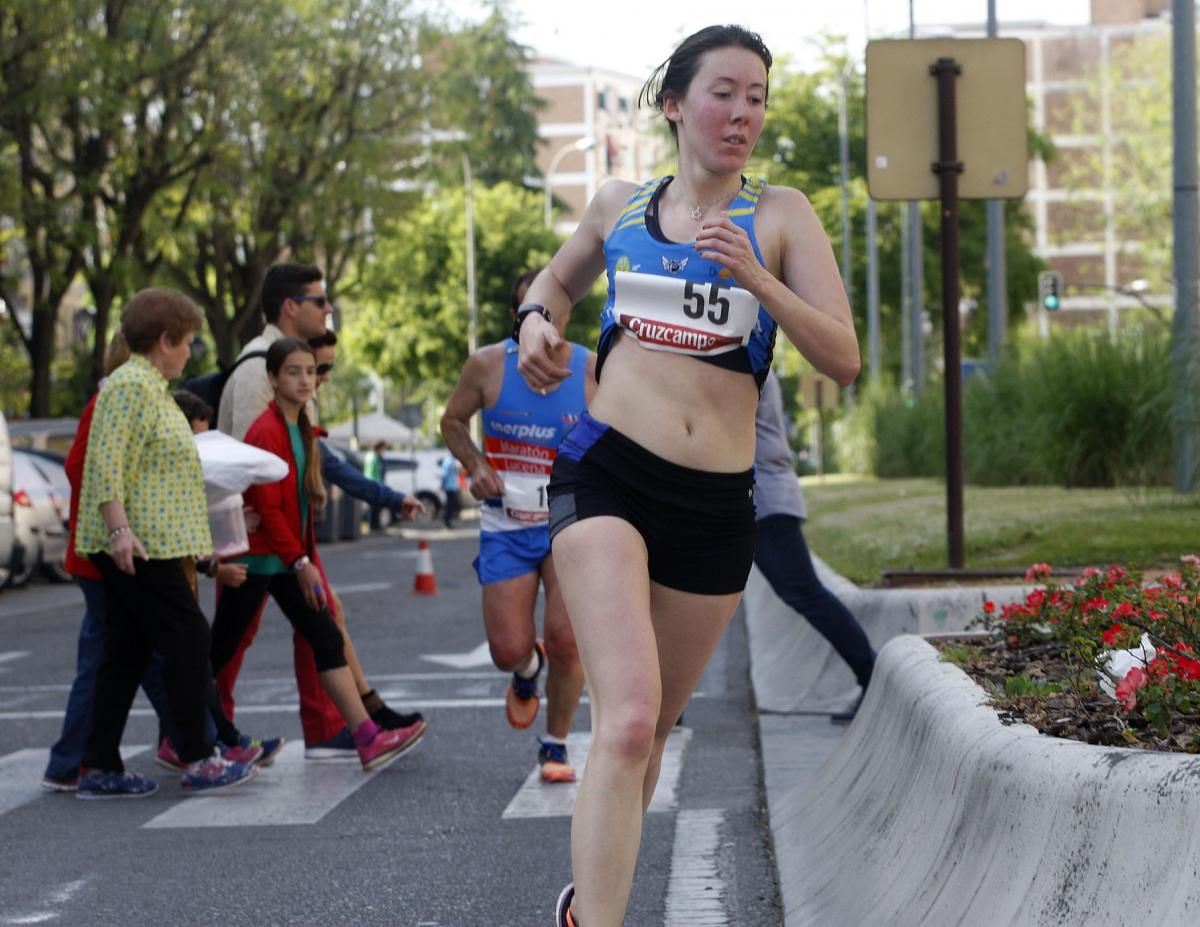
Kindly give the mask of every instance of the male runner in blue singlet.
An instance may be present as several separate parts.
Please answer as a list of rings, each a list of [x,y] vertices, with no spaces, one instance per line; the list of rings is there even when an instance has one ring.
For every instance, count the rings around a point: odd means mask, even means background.
[[[494,665],[513,675],[506,696],[507,719],[517,730],[532,726],[539,709],[538,677],[545,664],[547,705],[546,736],[540,739],[539,762],[544,782],[573,782],[576,775],[568,760],[565,741],[581,696],[583,676],[574,638],[551,561],[546,489],[560,440],[581,416],[595,386],[595,355],[581,345],[565,342],[562,361],[573,373],[554,389],[534,391],[517,371],[518,345],[510,339],[483,347],[469,357],[440,422],[447,447],[469,473],[471,493],[480,501],[480,553],[474,564],[482,587],[484,623]],[[538,269],[525,273],[514,285],[510,311],[514,315]],[[545,589],[544,641],[537,639],[535,616],[539,580]],[[482,411],[484,448],[477,447],[470,434],[470,419]]]

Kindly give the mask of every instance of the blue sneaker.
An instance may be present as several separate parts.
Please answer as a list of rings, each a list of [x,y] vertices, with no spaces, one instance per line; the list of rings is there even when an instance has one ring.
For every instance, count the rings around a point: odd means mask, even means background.
[[[258,766],[265,767],[273,764],[277,756],[286,743],[286,738],[282,737],[264,738],[251,738],[247,735],[242,735],[240,745],[244,747],[260,747],[262,752],[256,761]]]
[[[157,789],[157,783],[153,780],[127,771],[118,772],[90,769],[81,769],[76,795],[78,799],[90,800],[116,798],[143,798],[153,794]]]
[[[339,734],[329,740],[314,744],[306,744],[305,751],[305,758],[311,760],[359,760],[358,750],[351,733],[348,728],[344,727]]]
[[[218,747],[210,757],[188,764],[181,777],[181,787],[193,793],[197,793],[231,787],[250,780],[258,774],[260,768],[253,764],[242,764],[224,759]]]

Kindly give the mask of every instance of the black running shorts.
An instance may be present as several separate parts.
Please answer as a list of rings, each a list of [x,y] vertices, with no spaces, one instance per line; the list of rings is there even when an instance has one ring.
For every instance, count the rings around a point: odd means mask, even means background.
[[[718,473],[691,469],[656,456],[611,427],[584,413],[559,446],[548,490],[550,531],[551,539],[574,522],[597,516],[615,516],[628,522],[641,534],[649,553],[649,578],[665,587],[709,596],[743,592],[753,560],[756,527],[753,500],[753,469],[736,473]]]

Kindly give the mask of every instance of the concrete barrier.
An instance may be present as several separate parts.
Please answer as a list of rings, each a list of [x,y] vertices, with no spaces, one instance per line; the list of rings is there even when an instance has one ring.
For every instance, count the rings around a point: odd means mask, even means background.
[[[752,571],[744,596],[752,653],[752,679],[760,711],[827,713],[844,707],[856,698],[858,687],[853,675],[824,638],[776,595],[756,567]],[[1002,604],[1024,598],[1030,586],[954,587],[928,589],[862,589],[836,573],[814,555],[814,564],[824,585],[845,603],[862,625],[876,650],[899,634],[930,634],[964,629],[980,612],[983,600],[991,599]]]
[[[770,816],[783,889],[786,927],[1012,927],[1122,927],[1193,927],[1200,919],[1200,757],[1094,746],[1042,736],[1027,725],[1002,726],[981,689],[955,666],[939,661],[932,646],[917,637],[895,638],[881,651],[876,673],[858,717],[813,782],[772,798]]]

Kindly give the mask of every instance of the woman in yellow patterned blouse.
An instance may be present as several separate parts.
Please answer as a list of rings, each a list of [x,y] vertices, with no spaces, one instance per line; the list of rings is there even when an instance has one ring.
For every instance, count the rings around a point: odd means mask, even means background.
[[[176,749],[185,766],[181,784],[192,792],[232,785],[252,777],[258,768],[226,761],[205,734],[206,692],[210,678],[208,623],[196,602],[183,566],[184,558],[208,556],[212,549],[202,473],[190,426],[169,392],[168,381],[179,376],[189,357],[191,343],[204,318],[187,296],[170,289],[146,289],[133,296],[122,313],[121,331],[133,354],[107,381],[97,400],[88,443],[77,526],[76,550],[89,556],[101,571],[108,612],[104,655],[94,692],[92,725],[83,754],[78,798],[134,797],[152,794],[157,784],[125,770],[118,749],[132,700],[152,650],[159,652],[177,735]]]

